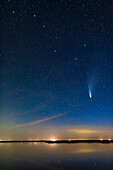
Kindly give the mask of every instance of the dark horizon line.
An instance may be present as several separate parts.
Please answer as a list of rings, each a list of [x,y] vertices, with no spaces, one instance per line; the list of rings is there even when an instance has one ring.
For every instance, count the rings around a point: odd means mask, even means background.
[[[85,140],[54,140],[56,141],[50,140],[16,140],[4,141],[6,140],[0,141],[0,143],[28,143],[32,142],[33,144],[33,142],[44,143],[54,144],[55,143],[113,143],[113,140],[111,139],[105,139],[91,140],[87,140],[83,139]]]

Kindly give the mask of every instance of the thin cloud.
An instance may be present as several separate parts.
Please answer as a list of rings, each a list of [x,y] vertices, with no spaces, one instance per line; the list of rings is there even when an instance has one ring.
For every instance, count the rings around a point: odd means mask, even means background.
[[[13,128],[18,128],[30,126],[38,124],[51,120],[62,116],[68,113],[69,112],[64,112],[66,113],[62,113],[49,117],[39,120],[33,121],[28,123],[20,124],[17,125]]]
[[[68,131],[80,134],[88,134],[97,133],[101,133],[102,131],[101,130],[97,130],[96,128],[96,130],[92,129],[71,129]]]

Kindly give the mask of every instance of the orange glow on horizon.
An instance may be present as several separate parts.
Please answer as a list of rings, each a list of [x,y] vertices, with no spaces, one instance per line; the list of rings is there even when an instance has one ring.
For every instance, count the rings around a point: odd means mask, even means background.
[[[49,140],[51,140],[51,141],[55,142],[57,140],[53,138]]]

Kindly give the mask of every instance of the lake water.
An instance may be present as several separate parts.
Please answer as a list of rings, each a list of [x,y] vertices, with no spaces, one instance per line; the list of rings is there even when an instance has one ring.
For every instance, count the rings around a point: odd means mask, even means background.
[[[3,143],[5,144],[0,144],[0,170],[18,170],[22,169],[26,170],[33,169],[52,170],[50,169],[56,170],[60,170],[64,169],[69,170],[71,169],[76,170],[81,170],[86,169],[90,170],[94,169],[103,170],[113,170],[113,144],[56,144],[36,143]]]

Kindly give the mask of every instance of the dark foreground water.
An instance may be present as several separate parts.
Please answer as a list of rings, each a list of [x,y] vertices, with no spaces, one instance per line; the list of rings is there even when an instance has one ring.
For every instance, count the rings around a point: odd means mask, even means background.
[[[85,170],[89,169],[108,170],[113,170],[113,144],[56,144],[36,143],[8,143],[4,144],[0,144],[0,170],[20,170],[24,169],[25,170],[34,169],[41,170],[39,169],[45,170],[58,169],[62,169],[71,170],[69,169],[77,170],[81,170],[85,169]]]

